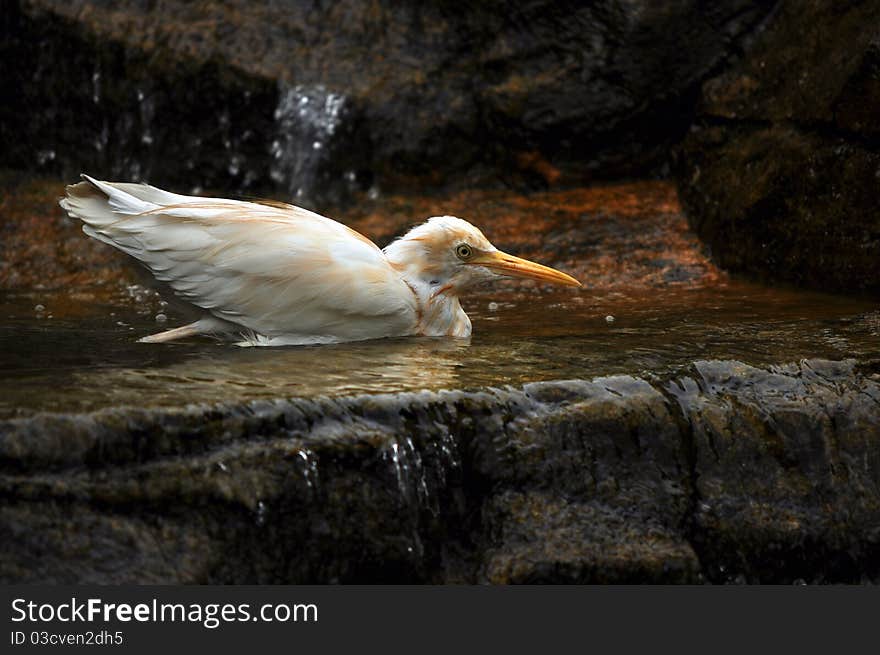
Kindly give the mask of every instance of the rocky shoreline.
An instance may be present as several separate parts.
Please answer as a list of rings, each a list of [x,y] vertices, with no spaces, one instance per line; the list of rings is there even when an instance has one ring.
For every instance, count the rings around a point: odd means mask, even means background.
[[[749,582],[782,583],[877,582],[880,575],[880,375],[877,364],[809,360],[761,369],[732,361],[696,361],[687,373],[668,380],[625,376],[538,383],[512,388],[232,403],[151,410],[119,407],[81,415],[42,414],[0,422],[0,581],[8,582],[179,583],[474,582],[482,583],[655,582]]]

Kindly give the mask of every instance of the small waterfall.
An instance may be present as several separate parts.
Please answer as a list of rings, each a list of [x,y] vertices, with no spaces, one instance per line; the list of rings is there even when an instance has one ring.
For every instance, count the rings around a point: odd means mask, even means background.
[[[302,468],[302,474],[306,485],[312,494],[315,494],[319,483],[319,479],[318,458],[315,452],[307,448],[302,448],[297,454],[300,460],[300,464]]]
[[[326,157],[326,150],[341,121],[341,116],[347,100],[344,95],[332,92],[322,85],[310,86],[299,85],[293,86],[282,85],[279,90],[279,100],[274,116],[276,124],[276,136],[271,145],[270,177],[286,190],[292,200],[302,202],[314,192],[318,177],[319,167]]]
[[[96,106],[96,110],[100,110],[102,102],[102,76],[100,62],[96,62],[94,70],[91,75],[92,89],[92,102]],[[106,155],[110,139],[109,127],[106,118],[101,119],[101,126],[100,131],[96,135],[93,142],[96,152],[103,156]]]

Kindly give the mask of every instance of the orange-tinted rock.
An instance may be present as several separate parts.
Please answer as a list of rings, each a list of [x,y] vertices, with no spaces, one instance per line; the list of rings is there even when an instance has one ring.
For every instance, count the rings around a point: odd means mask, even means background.
[[[126,286],[135,283],[134,271],[127,266],[126,256],[84,235],[76,222],[66,216],[57,203],[64,190],[62,182],[45,180],[27,180],[8,174],[0,177],[0,286],[0,290],[38,291],[42,305],[51,306],[56,315],[74,313],[85,303],[115,300]]]
[[[687,226],[673,184],[661,181],[644,181],[523,195],[508,191],[473,190],[440,197],[392,196],[344,213],[341,218],[382,245],[429,216],[451,214],[467,219],[479,227],[498,248],[562,269],[578,278],[587,288],[654,287],[668,284],[701,285],[718,281],[724,275],[709,261],[697,239]]]
[[[646,181],[522,195],[511,191],[471,190],[444,196],[390,196],[339,211],[326,211],[383,246],[413,226],[434,215],[454,214],[472,221],[498,248],[565,270],[593,289],[645,289],[673,284],[696,286],[716,282],[721,274],[706,258],[696,238],[688,229],[672,185],[666,182]],[[84,235],[77,224],[58,207],[57,200],[63,193],[64,183],[53,180],[27,180],[10,175],[0,178],[0,289],[40,292],[40,298],[51,300],[55,314],[71,312],[89,303],[137,301],[126,288],[143,280],[133,260]],[[535,285],[511,280],[500,287],[535,292]]]

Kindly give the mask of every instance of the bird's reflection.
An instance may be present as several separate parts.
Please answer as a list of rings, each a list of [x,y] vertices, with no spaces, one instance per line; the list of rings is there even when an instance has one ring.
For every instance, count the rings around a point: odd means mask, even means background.
[[[121,396],[131,395],[134,400],[139,389],[149,388],[153,397],[158,386],[166,399],[197,398],[203,401],[224,400],[241,396],[243,391],[249,397],[305,396],[387,392],[407,390],[452,388],[461,384],[460,373],[471,339],[429,338],[401,338],[322,346],[263,349],[216,348],[212,352],[201,349],[182,358],[178,357],[161,363],[153,362],[148,368],[127,367],[101,371],[103,386],[119,396],[118,401],[125,402]],[[94,374],[86,371],[79,374],[82,379]]]

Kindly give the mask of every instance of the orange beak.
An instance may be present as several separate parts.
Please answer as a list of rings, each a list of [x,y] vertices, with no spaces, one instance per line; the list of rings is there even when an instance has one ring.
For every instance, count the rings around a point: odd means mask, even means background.
[[[504,275],[531,279],[568,286],[582,286],[582,284],[574,278],[558,270],[498,251],[494,251],[479,254],[467,263],[483,266]]]

